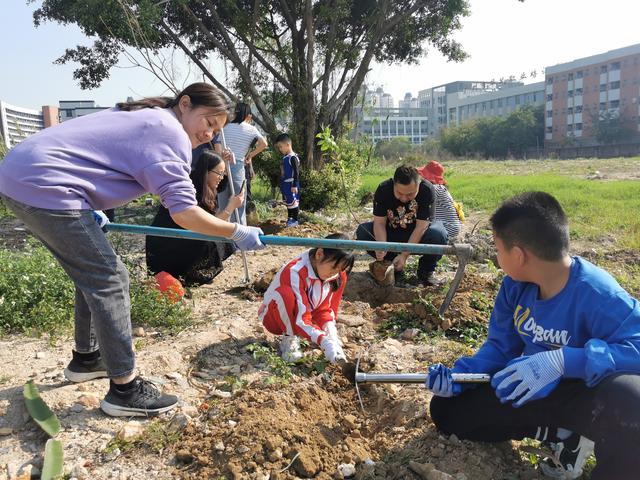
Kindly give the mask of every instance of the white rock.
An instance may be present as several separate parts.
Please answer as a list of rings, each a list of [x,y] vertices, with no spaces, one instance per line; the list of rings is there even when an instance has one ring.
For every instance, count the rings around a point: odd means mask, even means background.
[[[132,422],[126,424],[117,432],[116,437],[120,440],[126,441],[130,441],[138,437],[142,434],[143,430],[142,425]]]
[[[223,451],[225,450],[225,446],[223,442],[221,440],[214,445],[214,449],[217,451]]]
[[[13,429],[10,427],[0,427],[0,436],[7,436],[12,434],[13,433]]]
[[[340,464],[338,467],[338,473],[340,476],[340,478],[349,478],[354,476],[356,472],[356,469],[354,464],[348,463],[350,464]]]
[[[71,470],[70,475],[78,480],[89,480],[90,476],[89,472],[84,466],[85,461],[81,460],[74,465]]]
[[[145,337],[146,335],[146,333],[143,327],[134,327],[132,330],[132,335],[135,337]]]
[[[237,422],[233,420],[228,420],[228,425],[231,427],[235,427],[237,424]]]
[[[47,357],[46,352],[40,351],[38,352],[36,352],[35,357],[37,359],[43,359]]]
[[[219,390],[214,388],[209,392],[212,396],[224,399],[229,398],[233,395],[232,394],[231,392]]]

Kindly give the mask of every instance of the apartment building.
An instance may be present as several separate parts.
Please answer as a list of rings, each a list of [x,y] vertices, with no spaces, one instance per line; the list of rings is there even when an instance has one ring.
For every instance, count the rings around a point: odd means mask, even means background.
[[[58,124],[58,109],[54,106],[43,106],[41,111],[16,106],[0,100],[0,132],[6,148],[11,148],[26,138],[47,127]]]
[[[95,104],[95,101],[89,100],[65,100],[59,102],[60,122],[62,122],[75,118],[104,110],[107,107],[100,107]]]
[[[545,141],[549,146],[570,144],[583,145],[597,145],[595,124],[600,119],[607,117],[618,117],[630,133],[639,136],[640,128],[640,43],[630,46],[556,65],[545,68]]]

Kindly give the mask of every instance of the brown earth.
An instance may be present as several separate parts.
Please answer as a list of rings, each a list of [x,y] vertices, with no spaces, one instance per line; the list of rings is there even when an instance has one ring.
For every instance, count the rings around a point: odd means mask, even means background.
[[[317,348],[307,347],[308,358],[299,366],[290,367],[292,377],[285,381],[267,357],[252,354],[249,349],[276,348],[275,338],[265,333],[256,319],[257,307],[274,271],[303,249],[271,248],[247,254],[253,285],[241,286],[243,267],[239,254],[231,258],[216,281],[192,291],[194,326],[174,336],[148,331],[135,339],[138,369],[168,391],[181,395],[181,408],[154,421],[106,418],[96,406],[109,384],[103,379],[76,385],[64,381],[61,373],[70,356],[72,339],[27,339],[17,336],[0,340],[0,428],[9,433],[0,437],[0,480],[30,465],[41,469],[45,437],[27,416],[21,396],[23,383],[32,378],[40,388],[43,397],[61,419],[66,471],[75,473],[76,478],[116,479],[223,478],[251,479],[342,478],[337,469],[353,465],[358,479],[400,479],[439,478],[416,473],[425,463],[456,479],[538,479],[536,468],[521,459],[516,442],[493,445],[476,444],[441,435],[434,427],[428,413],[429,393],[419,385],[362,385],[363,413],[354,388],[334,366],[327,366]],[[381,287],[368,274],[369,256],[359,255],[345,294],[338,327],[350,360],[362,356],[362,370],[381,372],[423,372],[433,362],[452,363],[458,356],[473,353],[469,343],[456,341],[467,329],[484,327],[496,288],[495,274],[483,262],[470,265],[444,321],[434,313],[446,293],[443,288]],[[270,233],[303,236],[324,236],[329,231],[326,225],[308,224],[285,230],[281,222],[269,222]],[[142,237],[114,236],[113,242],[133,256],[142,256]],[[155,424],[165,433],[178,430],[178,436],[166,436],[160,444],[151,437]],[[440,274],[450,280],[456,267],[455,260],[443,265]],[[115,440],[125,427],[141,435],[127,441]]]

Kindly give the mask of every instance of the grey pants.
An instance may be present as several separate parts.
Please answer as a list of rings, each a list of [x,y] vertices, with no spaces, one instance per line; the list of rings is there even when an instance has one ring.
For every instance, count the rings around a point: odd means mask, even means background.
[[[115,252],[89,210],[51,210],[32,207],[0,195],[6,204],[29,229],[52,253],[75,284],[75,350],[81,353],[88,353],[99,349],[111,378],[125,377],[133,373],[135,366],[135,356],[132,346],[128,271]]]

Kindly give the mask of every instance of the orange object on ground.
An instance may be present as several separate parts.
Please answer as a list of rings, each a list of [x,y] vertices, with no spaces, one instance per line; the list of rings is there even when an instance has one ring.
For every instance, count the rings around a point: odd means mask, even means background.
[[[176,303],[184,297],[185,291],[180,281],[167,272],[163,271],[156,274],[155,277],[158,290],[173,303]]]

